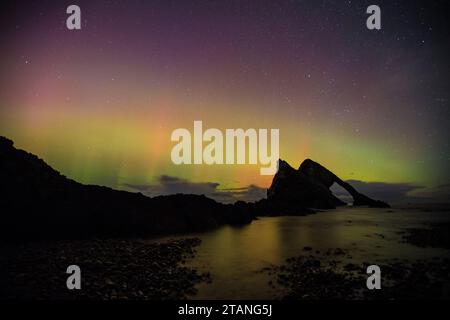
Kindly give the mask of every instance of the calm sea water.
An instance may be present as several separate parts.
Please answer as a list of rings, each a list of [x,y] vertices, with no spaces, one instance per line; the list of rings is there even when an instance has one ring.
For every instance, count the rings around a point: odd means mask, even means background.
[[[262,218],[242,227],[225,226],[207,233],[183,235],[180,237],[193,236],[203,239],[195,258],[187,263],[203,272],[211,272],[213,282],[198,285],[198,293],[192,299],[270,299],[276,297],[278,293],[267,284],[271,276],[259,270],[265,267],[283,264],[287,258],[304,254],[303,248],[307,246],[315,250],[325,251],[330,248],[348,249],[349,254],[343,258],[354,263],[380,264],[392,259],[426,259],[434,257],[450,257],[450,250],[427,248],[421,248],[402,242],[402,235],[398,232],[405,228],[422,227],[429,222],[450,221],[450,212],[426,212],[415,210],[357,208],[347,207],[303,217],[274,217]]]

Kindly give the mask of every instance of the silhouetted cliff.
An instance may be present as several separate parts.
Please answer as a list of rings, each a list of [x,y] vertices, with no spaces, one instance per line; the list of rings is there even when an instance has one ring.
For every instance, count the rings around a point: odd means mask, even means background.
[[[15,148],[11,140],[0,136],[0,203],[1,213],[0,234],[3,239],[26,238],[78,238],[94,236],[136,236],[198,231],[209,229],[224,224],[244,224],[253,221],[253,216],[238,206],[221,204],[204,196],[180,194],[150,198],[141,194],[114,190],[110,188],[92,185],[83,185],[65,177],[34,155]]]
[[[256,216],[279,215],[302,215],[314,212],[311,208],[318,209],[329,209],[346,204],[333,195],[329,189],[333,183],[337,183],[347,190],[354,198],[354,205],[365,205],[375,207],[389,207],[387,203],[377,201],[359,193],[350,185],[319,164],[308,159],[296,170],[283,160],[279,160],[279,168],[267,192],[268,198],[252,203],[239,201],[234,204],[222,204],[202,195],[177,194],[150,198],[141,194],[115,190],[107,187],[81,184],[65,177],[34,155],[15,148],[11,140],[0,136],[0,201],[1,215],[0,234],[3,239],[50,238],[75,238],[92,237],[143,236],[207,230],[225,224],[236,225],[250,223]]]

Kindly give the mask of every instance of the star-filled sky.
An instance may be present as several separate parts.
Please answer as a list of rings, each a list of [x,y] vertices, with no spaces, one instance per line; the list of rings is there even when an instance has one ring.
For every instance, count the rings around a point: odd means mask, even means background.
[[[448,45],[449,29],[443,1],[377,1],[382,13],[382,30],[374,31],[366,29],[366,9],[373,1],[325,1],[313,0],[269,1],[164,1],[87,1],[70,1],[12,1],[2,6],[0,67],[0,133],[15,141],[16,146],[36,154],[62,173],[82,183],[98,184],[150,194],[181,192],[205,193],[218,198],[259,198],[270,184],[272,177],[259,175],[260,165],[205,165],[177,166],[171,163],[170,153],[174,143],[170,141],[170,133],[177,128],[192,128],[194,120],[202,120],[204,128],[280,128],[280,156],[296,168],[306,157],[318,161],[344,179],[365,185],[387,185],[402,193],[426,191],[427,196],[440,192],[450,184],[450,156],[448,128],[450,118]],[[81,7],[82,30],[71,31],[66,28],[66,9],[72,3]]]

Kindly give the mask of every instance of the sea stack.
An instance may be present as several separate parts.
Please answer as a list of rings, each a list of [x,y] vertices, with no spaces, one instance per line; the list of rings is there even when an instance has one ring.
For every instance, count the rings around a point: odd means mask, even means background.
[[[278,170],[267,193],[267,200],[271,202],[288,204],[292,207],[303,208],[330,209],[345,205],[346,203],[334,196],[330,189],[333,184],[336,183],[346,190],[353,198],[353,206],[365,206],[381,208],[388,208],[390,205],[382,201],[372,199],[360,193],[348,183],[342,180],[329,170],[318,163],[308,159],[304,160],[297,170],[291,167],[287,162],[280,159],[278,163]]]

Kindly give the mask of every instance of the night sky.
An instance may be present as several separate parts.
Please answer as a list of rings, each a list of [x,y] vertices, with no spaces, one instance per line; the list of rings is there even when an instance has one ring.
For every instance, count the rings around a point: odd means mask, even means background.
[[[303,0],[281,1],[76,1],[14,1],[2,6],[0,67],[0,133],[15,141],[16,146],[36,154],[62,173],[78,181],[147,193],[194,192],[215,195],[228,192],[232,197],[259,197],[270,184],[272,177],[259,175],[259,165],[174,166],[170,159],[171,148],[170,133],[177,128],[192,128],[194,120],[202,120],[205,128],[280,128],[280,156],[296,168],[305,157],[318,161],[344,179],[400,187],[402,191],[431,196],[450,188],[450,154],[448,134],[450,115],[448,44],[450,27],[443,1],[329,1]],[[66,7],[71,4],[80,5],[82,14],[82,31],[71,31],[66,28]],[[374,31],[366,29],[366,8],[372,4],[380,5],[382,12],[382,30]]]

